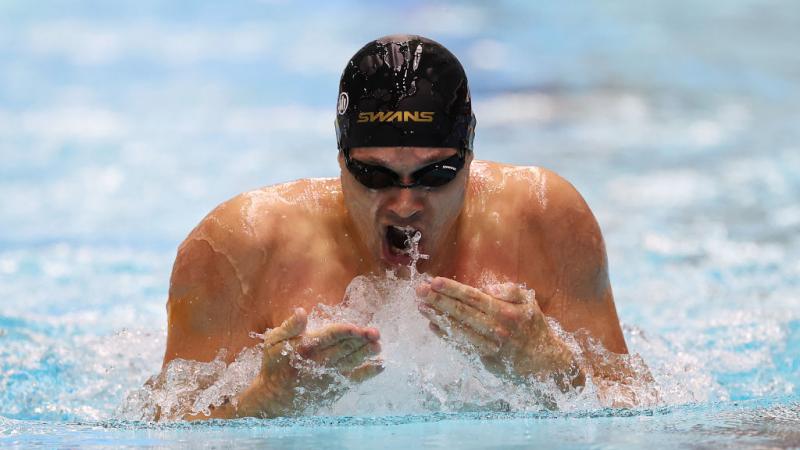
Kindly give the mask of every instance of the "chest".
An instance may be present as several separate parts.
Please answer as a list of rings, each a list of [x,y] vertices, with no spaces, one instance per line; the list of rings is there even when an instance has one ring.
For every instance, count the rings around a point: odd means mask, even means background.
[[[267,319],[266,327],[275,327],[292,314],[295,308],[301,307],[310,312],[317,304],[333,305],[340,302],[347,286],[351,280],[359,274],[359,261],[346,251],[342,251],[333,246],[316,247],[316,249],[300,248],[287,250],[286,254],[276,255],[263,270],[259,286],[252,298],[252,307],[261,311],[261,316]]]
[[[558,280],[557,269],[549,252],[550,247],[545,239],[545,235],[532,227],[518,222],[504,221],[496,222],[487,220],[481,222],[475,221],[476,225],[466,229],[459,237],[458,249],[448,270],[439,275],[451,278],[468,285],[480,288],[488,285],[510,282],[523,285],[536,291],[536,298],[544,309],[557,289]]]
[[[308,248],[287,248],[287,254],[279,255],[265,268],[260,285],[253,298],[253,307],[259,309],[269,323],[261,324],[265,327],[274,327],[293,313],[294,308],[302,307],[308,312],[319,304],[335,305],[340,303],[350,282],[357,276],[365,273],[357,255],[338,245],[316,245]],[[466,284],[480,288],[488,285],[509,282],[523,284],[535,290],[540,301],[545,303],[552,291],[553,275],[543,246],[533,231],[516,227],[510,227],[489,223],[488,226],[474,226],[464,230],[452,252],[447,258],[449,262],[438,272],[430,275],[447,277]]]

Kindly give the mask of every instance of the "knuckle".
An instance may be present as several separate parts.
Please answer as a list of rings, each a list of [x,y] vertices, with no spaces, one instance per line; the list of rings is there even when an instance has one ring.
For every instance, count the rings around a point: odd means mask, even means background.
[[[519,312],[515,308],[505,305],[498,310],[498,316],[502,321],[507,322],[514,322],[518,320],[520,316]]]
[[[325,330],[327,335],[334,335],[343,333],[347,331],[348,327],[346,324],[337,323],[332,325],[328,328]]]
[[[502,342],[506,340],[511,336],[510,332],[503,327],[497,327],[494,329],[494,333],[498,338],[501,342]]]
[[[486,298],[484,293],[480,292],[472,292],[466,297],[470,303],[475,305],[479,305],[486,302]]]

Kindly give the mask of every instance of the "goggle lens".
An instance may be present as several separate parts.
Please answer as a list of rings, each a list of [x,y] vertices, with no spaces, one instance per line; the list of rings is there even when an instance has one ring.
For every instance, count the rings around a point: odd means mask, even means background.
[[[409,185],[400,184],[400,176],[386,167],[368,164],[350,158],[348,153],[344,155],[347,168],[360,183],[369,189],[384,189],[390,187],[410,188],[420,186],[432,188],[442,186],[454,180],[464,164],[464,157],[458,154],[439,162],[423,167],[412,174],[413,183]]]

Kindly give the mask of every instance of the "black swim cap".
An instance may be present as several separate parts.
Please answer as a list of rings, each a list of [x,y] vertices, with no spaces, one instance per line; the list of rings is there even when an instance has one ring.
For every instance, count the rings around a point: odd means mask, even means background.
[[[380,38],[367,44],[354,55],[348,63],[341,77],[337,110],[336,129],[339,149],[346,152],[355,147],[402,146],[437,147],[450,147],[458,149],[461,154],[471,151],[476,121],[472,112],[470,95],[465,72],[455,56],[435,41],[417,35],[394,35]]]

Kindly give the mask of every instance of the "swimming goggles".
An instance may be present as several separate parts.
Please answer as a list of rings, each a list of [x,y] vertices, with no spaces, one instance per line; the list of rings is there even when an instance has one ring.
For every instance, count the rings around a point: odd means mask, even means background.
[[[370,189],[384,189],[389,187],[412,188],[419,186],[430,188],[438,187],[446,184],[455,179],[459,170],[463,168],[465,160],[463,154],[457,154],[444,160],[425,166],[410,174],[413,182],[409,184],[402,184],[400,175],[386,167],[368,164],[350,158],[349,152],[345,152],[345,161],[347,169],[361,184]]]

